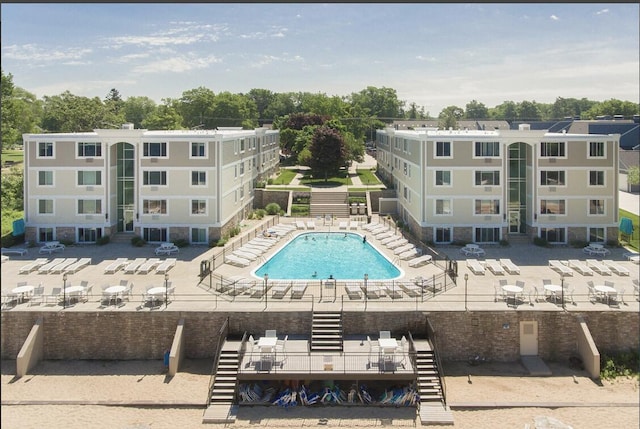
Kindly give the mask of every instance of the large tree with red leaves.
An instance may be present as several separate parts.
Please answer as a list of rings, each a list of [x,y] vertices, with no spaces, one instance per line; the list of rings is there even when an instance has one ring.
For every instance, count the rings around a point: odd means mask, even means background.
[[[346,161],[346,150],[344,140],[340,132],[333,128],[326,126],[320,126],[315,130],[310,148],[311,156],[309,160],[309,166],[314,177],[323,177],[327,183],[329,175],[337,174]]]

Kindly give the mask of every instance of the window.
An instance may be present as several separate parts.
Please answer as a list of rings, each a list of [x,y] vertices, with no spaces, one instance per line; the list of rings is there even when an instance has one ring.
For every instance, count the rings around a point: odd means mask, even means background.
[[[500,214],[500,204],[499,200],[475,200],[475,214],[478,215],[496,214]]]
[[[479,243],[496,242],[500,242],[500,228],[475,228],[475,242]]]
[[[436,209],[435,214],[438,215],[450,215],[451,213],[451,200],[448,200],[440,199],[435,201],[436,205]]]
[[[205,186],[206,184],[206,172],[204,171],[192,171],[191,177],[192,186]]]
[[[496,170],[497,171],[475,171],[475,186],[500,186],[500,172]]]
[[[39,242],[43,242],[52,241],[54,240],[54,232],[53,228],[49,227],[45,227],[43,228],[39,228],[38,231],[38,238]]]
[[[39,158],[48,157],[54,157],[53,144],[52,142],[39,142],[38,145],[38,156]]]
[[[191,242],[194,243],[207,243],[207,232],[206,228],[192,228],[191,231]]]
[[[499,142],[475,142],[475,157],[500,157],[500,146]]]
[[[410,191],[409,187],[405,186],[403,186],[403,193],[404,199],[410,201]]]
[[[605,146],[604,142],[589,142],[589,158],[601,158],[605,157]]]
[[[451,142],[436,142],[436,157],[451,157]]]
[[[101,143],[99,142],[95,143],[83,142],[78,142],[78,157],[101,157]]]
[[[443,171],[436,171],[435,174],[435,181],[436,186],[451,186],[451,171],[445,170]]]
[[[39,171],[38,174],[38,185],[41,186],[53,186],[53,171]]]
[[[167,185],[166,171],[143,171],[143,185]]]
[[[605,213],[605,204],[604,200],[600,199],[593,199],[589,201],[589,214],[592,215],[604,215]]]
[[[78,200],[78,214],[98,214],[102,213],[101,208],[101,200]]]
[[[540,228],[540,238],[544,239],[550,243],[565,243],[566,239],[565,238],[565,228]]]
[[[565,186],[565,171],[552,171],[542,170],[541,173],[541,179],[540,186]]]
[[[167,228],[143,228],[143,239],[148,242],[167,242]]]
[[[450,243],[452,240],[452,232],[450,227],[439,227],[435,229],[435,242],[440,243]]]
[[[555,215],[560,214],[565,215],[565,200],[541,200],[540,213],[543,214],[551,214]]]
[[[541,157],[565,157],[565,142],[541,142]]]
[[[240,166],[240,174],[241,176],[244,175],[245,168],[245,164],[246,163],[242,162],[238,165]]]
[[[166,200],[143,200],[143,214],[167,214],[167,204]]]
[[[192,200],[191,203],[191,214],[196,215],[202,215],[206,214],[206,200]]]
[[[240,152],[244,152],[245,150],[245,139],[240,139],[239,144],[240,142]]]
[[[53,200],[47,199],[41,199],[43,200],[38,200],[38,213],[41,214],[53,214],[54,211],[53,206]]]
[[[78,186],[84,186],[97,185],[97,186],[101,185],[101,171],[84,171],[80,170],[82,171],[78,171],[78,183],[77,181]]]
[[[589,174],[589,186],[603,186],[605,185],[604,180],[604,171],[590,171]]]
[[[403,171],[405,176],[407,175],[408,171],[408,167],[406,162],[403,162]]]
[[[595,228],[589,228],[589,242],[604,243],[605,243],[605,229],[603,228],[597,227]]]
[[[82,242],[87,243],[95,242],[102,237],[102,228],[78,228],[78,242]]]
[[[203,142],[192,142],[191,145],[191,156],[192,158],[199,157],[206,157],[206,144]]]
[[[167,155],[166,146],[166,142],[145,142],[143,146],[143,156],[148,157],[166,157]]]

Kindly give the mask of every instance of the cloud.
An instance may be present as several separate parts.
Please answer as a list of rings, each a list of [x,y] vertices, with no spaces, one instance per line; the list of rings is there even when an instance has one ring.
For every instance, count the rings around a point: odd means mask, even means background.
[[[208,67],[212,64],[222,62],[222,60],[212,55],[203,57],[194,53],[187,53],[189,54],[171,56],[167,58],[161,59],[137,66],[132,69],[132,73],[162,73],[166,72],[181,73],[199,69],[203,69]]]
[[[261,68],[275,62],[282,63],[304,63],[304,57],[300,56],[301,55],[289,56],[286,52],[282,56],[266,55],[262,55],[256,60],[252,60],[253,62],[248,67],[255,68]]]
[[[72,47],[61,49],[53,49],[41,47],[34,44],[26,44],[24,45],[12,45],[3,47],[3,56],[10,59],[35,62],[55,62],[76,61],[92,53],[92,49],[88,48],[80,48]]]
[[[609,9],[605,8],[605,9],[600,10],[595,13],[595,15],[600,15],[609,13]]]
[[[431,56],[429,56],[417,55],[416,58],[417,60],[431,62],[435,62],[437,61],[435,57]]]
[[[555,15],[551,15],[550,18],[551,20],[556,21],[560,20],[560,18],[559,17]]]
[[[216,42],[227,29],[227,25],[198,24],[190,21],[178,22],[169,22],[173,26],[165,30],[156,32],[148,35],[126,35],[107,38],[107,42],[111,48],[117,49],[123,46],[150,46],[155,47],[168,46],[191,45],[200,42]]]
[[[271,38],[284,38],[289,29],[282,27],[283,28],[272,27],[270,31],[264,32],[255,32],[240,34],[240,39],[253,40],[261,40]]]
[[[140,59],[148,58],[151,55],[148,53],[136,53],[138,54],[133,54],[123,55],[119,57],[113,58],[110,59],[109,62],[114,63],[126,63]]]

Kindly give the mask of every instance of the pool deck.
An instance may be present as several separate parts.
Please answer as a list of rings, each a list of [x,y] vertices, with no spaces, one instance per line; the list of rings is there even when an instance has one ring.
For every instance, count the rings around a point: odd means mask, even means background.
[[[399,281],[408,283],[415,277],[429,278],[444,272],[444,255],[458,262],[458,278],[456,286],[448,278],[446,291],[424,297],[410,298],[403,292],[398,300],[386,295],[379,298],[350,299],[344,288],[345,283],[338,279],[336,287],[331,289],[321,286],[320,281],[309,281],[303,299],[292,299],[290,292],[281,299],[273,298],[270,292],[265,297],[253,298],[248,295],[231,296],[215,291],[215,287],[209,288],[208,277],[201,283],[199,276],[201,261],[210,259],[222,249],[203,246],[187,246],[171,256],[177,258],[177,263],[168,273],[169,279],[176,288],[175,297],[170,304],[153,308],[143,305],[142,295],[150,286],[164,286],[164,275],[152,271],[147,274],[104,273],[104,268],[117,258],[154,258],[156,245],[151,244],[138,248],[126,243],[110,243],[104,246],[90,245],[74,245],[51,255],[38,255],[38,247],[31,248],[25,256],[11,255],[1,266],[3,291],[10,290],[22,280],[33,286],[41,284],[45,287],[45,295],[51,293],[53,287],[63,287],[63,274],[19,273],[19,268],[38,257],[59,258],[91,257],[92,264],[68,276],[66,285],[75,285],[84,279],[93,285],[93,295],[87,302],[75,303],[63,311],[292,311],[321,310],[376,311],[465,311],[495,311],[506,310],[529,311],[563,311],[562,306],[551,301],[528,302],[528,298],[514,307],[502,301],[495,302],[495,288],[501,278],[512,284],[517,280],[524,281],[527,288],[535,286],[541,287],[543,278],[575,288],[573,296],[574,303],[565,303],[565,311],[639,311],[639,303],[634,295],[632,280],[638,278],[639,267],[622,256],[629,251],[623,248],[610,248],[611,254],[605,258],[613,260],[630,272],[629,276],[595,274],[587,276],[573,270],[572,276],[563,278],[547,264],[551,258],[563,261],[597,259],[583,253],[582,249],[563,246],[544,248],[525,243],[506,246],[482,245],[487,254],[477,260],[509,258],[520,268],[520,274],[495,275],[488,268],[483,275],[476,275],[468,269],[465,257],[458,246],[440,245],[430,249],[424,249],[425,253],[436,254],[437,261],[418,268],[409,267],[407,261],[398,261],[404,276]],[[624,302],[617,306],[599,302],[593,303],[588,299],[587,284],[589,280],[601,285],[605,280],[613,281],[617,290],[625,289]],[[101,285],[117,285],[123,279],[134,283],[133,298],[117,305],[105,305],[100,302]],[[212,274],[217,277],[243,276],[261,283],[262,279],[252,277],[251,272],[261,264],[260,258],[245,268],[222,263]],[[2,308],[7,311],[62,311],[62,305],[26,302]],[[366,234],[369,242],[393,261],[396,256],[359,225],[357,229],[345,231]],[[263,258],[267,258],[297,234],[307,231],[299,229],[292,232],[265,253]],[[255,229],[262,230],[266,221],[243,221],[242,235]],[[320,225],[316,222],[315,232],[338,231],[339,219],[329,226]],[[281,223],[293,223],[294,218],[281,218]],[[465,274],[469,278],[465,286]]]

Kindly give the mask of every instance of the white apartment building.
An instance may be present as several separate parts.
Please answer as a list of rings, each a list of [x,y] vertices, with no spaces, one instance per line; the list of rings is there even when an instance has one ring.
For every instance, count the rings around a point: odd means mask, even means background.
[[[607,135],[555,133],[531,130],[524,124],[519,130],[439,130],[432,128],[419,128],[404,131],[388,128],[376,132],[378,172],[395,190],[395,197],[380,199],[380,213],[397,213],[404,222],[425,241],[437,243],[466,242],[491,243],[525,237],[528,241],[540,236],[550,243],[569,244],[574,241],[604,242],[618,239],[618,160],[619,134]]]
[[[192,243],[209,243],[240,223],[252,209],[255,184],[275,169],[279,162],[279,131],[262,128],[247,130],[236,128],[221,128],[217,130],[183,130],[155,131],[133,128],[133,124],[126,124],[120,129],[97,129],[92,132],[74,133],[28,134],[23,135],[25,167],[24,184],[25,240],[36,242],[60,240],[82,243],[92,243],[104,236],[120,233],[138,235],[151,243],[184,239]]]

